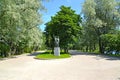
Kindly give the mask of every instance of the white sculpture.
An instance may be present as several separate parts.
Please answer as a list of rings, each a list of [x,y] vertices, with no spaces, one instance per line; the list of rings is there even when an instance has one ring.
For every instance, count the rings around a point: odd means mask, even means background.
[[[59,37],[55,37],[55,47],[59,47]]]
[[[55,36],[57,37],[54,37],[55,41],[54,54],[56,56],[60,56],[60,51],[59,42],[59,40],[60,42],[59,37]]]

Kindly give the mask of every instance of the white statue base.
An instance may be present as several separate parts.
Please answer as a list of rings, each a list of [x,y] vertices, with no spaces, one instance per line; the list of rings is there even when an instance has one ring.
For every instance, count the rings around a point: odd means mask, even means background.
[[[60,56],[60,47],[54,47],[54,55],[56,56]]]

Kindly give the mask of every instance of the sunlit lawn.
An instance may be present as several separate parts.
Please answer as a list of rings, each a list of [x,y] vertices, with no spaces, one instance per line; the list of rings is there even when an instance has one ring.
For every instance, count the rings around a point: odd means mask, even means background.
[[[60,55],[61,56],[54,56],[54,54],[48,51],[41,54],[39,54],[34,58],[39,59],[55,59],[68,58],[72,56],[68,53],[61,52]]]

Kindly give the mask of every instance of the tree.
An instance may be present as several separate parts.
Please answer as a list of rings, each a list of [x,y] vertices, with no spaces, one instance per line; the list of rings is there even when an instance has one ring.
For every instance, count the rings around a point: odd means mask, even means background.
[[[39,30],[39,28],[37,28],[41,23],[42,21],[40,12],[37,11],[41,11],[39,10],[43,9],[43,7],[40,0],[0,0],[0,19],[1,17],[0,22],[0,43],[4,44],[4,47],[3,48],[7,46],[9,47],[7,51],[9,51],[10,55],[14,54],[19,51],[18,50],[22,49],[29,43],[29,39],[25,39],[29,36],[30,31],[32,31],[35,37],[35,38],[40,37],[41,33],[42,34]],[[4,55],[8,55],[8,52],[4,52],[7,53]],[[42,42],[38,41],[39,42],[35,44],[37,44]],[[30,36],[30,38],[32,38],[34,37]],[[2,48],[1,51],[2,53]],[[34,39],[30,39],[32,40]],[[35,40],[34,41],[35,43]],[[25,44],[22,44],[23,43]]]
[[[29,32],[27,38],[28,36],[29,42],[28,40],[28,45],[29,47],[33,47],[32,51],[33,50],[39,50],[37,49],[41,48],[42,42],[43,44],[42,32],[36,27],[34,28],[32,28]]]
[[[45,31],[47,32],[45,32],[47,39],[46,37],[47,41],[48,42],[46,42],[48,46],[53,48],[54,46],[54,36],[59,36],[60,40],[60,47],[64,48],[67,53],[69,46],[69,45],[73,44],[75,41],[75,39],[80,33],[81,28],[79,24],[81,22],[81,18],[80,15],[75,14],[75,11],[70,8],[71,7],[61,6],[60,9],[59,13],[58,11],[57,14],[55,16],[51,17],[51,21],[47,23],[46,22],[46,27]]]
[[[98,36],[94,36],[98,41],[99,46],[99,50],[102,54],[104,51],[104,44],[101,42],[103,42],[101,38],[101,35],[105,34],[110,33],[111,30],[115,29],[118,24],[120,17],[119,18],[120,13],[119,15],[117,8],[116,10],[117,2],[114,0],[86,0],[83,6],[83,11],[85,22],[88,28],[89,26],[90,30],[92,30],[93,33],[97,35]],[[93,34],[88,34],[91,35]]]
[[[119,52],[120,50],[120,31],[115,34],[106,34],[101,36],[102,40],[103,38],[103,43],[107,43],[105,46],[105,51],[114,51]]]

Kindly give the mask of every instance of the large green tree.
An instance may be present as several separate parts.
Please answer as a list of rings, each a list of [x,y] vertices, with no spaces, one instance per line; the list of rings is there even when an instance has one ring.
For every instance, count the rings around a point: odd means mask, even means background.
[[[40,36],[37,36],[43,34],[39,31],[41,30],[37,30],[39,25],[40,25],[42,21],[40,13],[40,10],[44,8],[43,7],[41,3],[41,0],[0,0],[0,44],[2,44],[3,45],[1,49],[0,48],[0,53],[4,53],[5,55],[3,56],[7,56],[8,55],[7,53],[9,52],[9,55],[16,53],[16,50],[18,53],[18,49],[22,51],[25,45],[27,48],[27,44],[28,44],[33,41],[34,41],[35,45],[38,45],[38,43],[42,43],[41,42]],[[7,52],[2,51],[4,50],[3,48],[7,49],[6,48],[7,45],[8,50],[5,51],[9,51]],[[33,38],[34,38],[37,40],[37,44],[36,42]],[[40,40],[36,39],[38,37]],[[34,35],[35,37],[32,36]],[[29,39],[28,37],[29,35]]]
[[[89,30],[89,31],[85,32],[90,36],[93,35],[94,37],[92,38],[96,37],[97,42],[98,41],[99,46],[99,50],[102,54],[104,51],[104,44],[101,38],[101,34],[102,35],[109,33],[113,30],[115,30],[116,26],[118,26],[119,25],[120,15],[118,11],[119,11],[118,4],[116,4],[120,1],[117,2],[116,0],[85,0],[84,4],[83,5],[83,9],[84,19],[85,19],[84,21],[86,25],[86,28],[90,29]],[[91,32],[92,34],[89,34],[90,31],[91,30],[93,31]]]
[[[59,13],[58,11],[56,15],[51,17],[51,22],[50,20],[47,24],[46,22],[46,27],[45,31],[47,32],[45,32],[47,39],[46,37],[47,41],[48,42],[46,42],[48,46],[53,48],[54,46],[54,36],[59,36],[60,40],[60,47],[65,49],[66,52],[70,45],[72,45],[75,41],[76,39],[74,38],[78,37],[78,36],[80,33],[81,28],[79,24],[81,23],[81,19],[80,15],[76,14],[74,10],[73,11],[70,7],[62,6],[61,5],[60,9]]]

